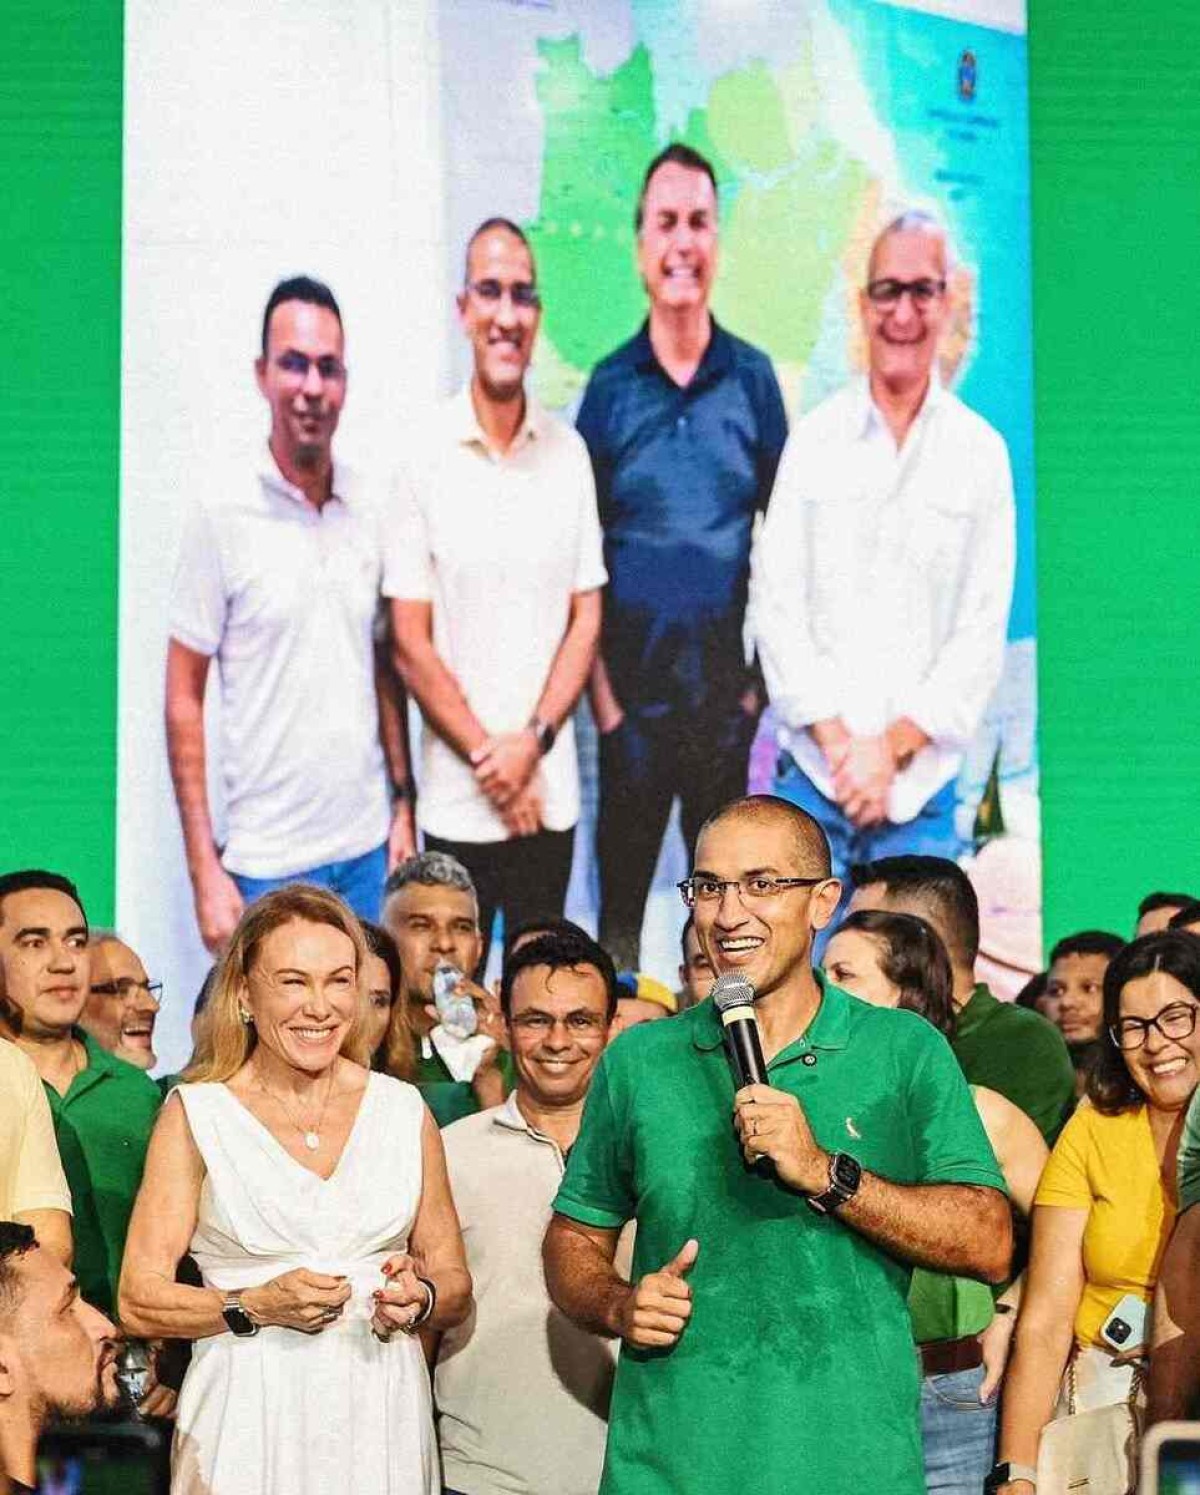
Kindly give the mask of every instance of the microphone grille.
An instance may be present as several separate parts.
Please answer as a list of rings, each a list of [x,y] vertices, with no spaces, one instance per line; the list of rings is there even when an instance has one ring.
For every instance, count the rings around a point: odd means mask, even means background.
[[[756,994],[753,985],[743,976],[734,972],[728,972],[718,977],[711,990],[711,996],[716,1009],[722,1013],[736,1007],[753,1006]]]

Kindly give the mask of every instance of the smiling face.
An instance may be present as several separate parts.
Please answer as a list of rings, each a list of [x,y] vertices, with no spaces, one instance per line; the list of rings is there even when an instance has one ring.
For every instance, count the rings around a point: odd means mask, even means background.
[[[929,380],[946,314],[945,293],[936,295],[924,308],[917,307],[911,294],[903,294],[895,304],[886,308],[874,305],[864,289],[860,294],[860,311],[868,344],[871,378],[894,391],[919,389]],[[945,242],[939,234],[919,228],[892,232],[876,243],[868,272],[868,283],[889,280],[911,283],[919,280],[942,281],[946,278]]]
[[[389,1025],[393,998],[389,968],[383,959],[372,954],[368,956],[365,968],[365,983],[367,995],[367,1011],[365,1025],[367,1052],[374,1055],[383,1041]]]
[[[9,1399],[27,1396],[37,1419],[81,1417],[102,1408],[115,1408],[119,1398],[115,1363],[119,1333],[105,1316],[82,1300],[73,1275],[49,1252],[37,1246],[9,1260],[15,1280],[11,1287],[10,1307],[0,1310],[0,1404]]]
[[[280,462],[302,469],[315,469],[329,462],[332,442],[346,395],[343,330],[339,319],[329,308],[300,301],[285,301],[274,308],[268,329],[267,352],[255,362],[257,384],[271,411],[271,448]]]
[[[1085,1044],[1100,1038],[1103,1026],[1103,984],[1110,957],[1102,954],[1085,954],[1075,953],[1059,957],[1050,967],[1045,994],[1037,1002],[1037,1009],[1059,1028],[1067,1044]]]
[[[717,198],[708,173],[669,160],[657,169],[647,185],[637,243],[638,268],[653,308],[663,312],[679,312],[707,306],[718,263]]]
[[[347,934],[333,926],[295,918],[273,930],[261,941],[241,997],[252,1017],[259,1044],[285,1065],[316,1075],[333,1064],[359,1012],[359,990],[355,946]]]
[[[522,397],[524,375],[531,359],[540,319],[540,309],[537,305],[519,304],[513,294],[523,299],[535,285],[535,272],[529,248],[508,229],[496,227],[487,229],[474,240],[467,256],[467,285],[457,298],[460,322],[473,350],[475,387],[490,401],[505,402]]]
[[[901,991],[883,972],[880,960],[882,951],[878,940],[859,929],[845,929],[833,934],[825,948],[823,968],[833,983],[873,1006],[894,1008],[899,1005]]]
[[[80,908],[69,895],[57,890],[36,888],[7,894],[0,909],[0,963],[3,979],[0,988],[20,1012],[23,1035],[37,1040],[64,1036],[78,1022],[88,995],[90,965],[86,921]]]
[[[150,992],[147,973],[137,954],[120,940],[104,939],[92,944],[89,992],[81,1023],[105,1050],[144,1070],[152,1069],[156,1059],[153,1047],[153,1036],[160,1005],[155,995]]]
[[[547,966],[530,966],[519,971],[513,981],[509,1025],[518,1087],[539,1107],[572,1107],[581,1104],[608,1037],[607,992],[601,973],[590,965],[552,969]]]
[[[1176,1039],[1165,1038],[1157,1029],[1150,1028],[1141,1047],[1122,1053],[1133,1080],[1156,1108],[1163,1110],[1180,1110],[1188,1104],[1200,1076],[1200,1030],[1194,1028],[1189,1036]],[[1162,971],[1155,971],[1125,984],[1120,997],[1120,1017],[1152,1018],[1171,1010],[1196,1007],[1196,998],[1182,982]]]
[[[779,989],[809,967],[813,931],[825,927],[837,907],[841,884],[827,877],[814,886],[786,888],[767,898],[753,898],[727,887],[718,900],[697,900],[694,915],[698,937],[718,976],[732,970],[746,977],[761,997]],[[801,855],[794,830],[785,815],[767,817],[730,814],[708,825],[698,839],[693,876],[725,881],[739,879],[743,884],[756,875],[776,877],[817,877],[824,871]]]

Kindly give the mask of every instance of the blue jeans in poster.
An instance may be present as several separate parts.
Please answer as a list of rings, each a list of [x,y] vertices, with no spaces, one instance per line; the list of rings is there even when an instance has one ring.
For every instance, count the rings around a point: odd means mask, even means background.
[[[383,844],[355,858],[332,862],[286,876],[274,878],[253,878],[234,872],[230,873],[247,905],[271,891],[298,882],[314,884],[331,890],[342,898],[359,918],[378,920],[386,874],[387,846]]]
[[[929,1495],[979,1495],[988,1472],[993,1467],[997,1425],[997,1398],[994,1394],[986,1405],[979,1402],[979,1390],[986,1372],[982,1366],[969,1370],[923,1377],[921,1388],[921,1421],[926,1480]]]

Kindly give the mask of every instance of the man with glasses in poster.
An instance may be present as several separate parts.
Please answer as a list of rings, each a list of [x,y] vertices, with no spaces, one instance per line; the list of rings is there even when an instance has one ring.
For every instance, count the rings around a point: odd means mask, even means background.
[[[271,413],[270,437],[254,472],[214,481],[187,523],[175,574],[166,675],[166,728],[171,767],[200,934],[210,952],[221,952],[247,903],[285,882],[316,882],[341,895],[362,918],[378,917],[386,871],[416,850],[402,696],[374,636],[383,563],[378,509],[359,477],[333,458],[332,445],[348,387],[341,313],[330,288],[304,275],[277,284],[266,305],[255,379]],[[216,843],[207,794],[204,701],[210,663],[219,665],[227,832],[223,847]]]
[[[859,300],[868,354],[868,374],[827,399],[797,425],[785,451],[762,535],[754,598],[757,644],[781,736],[775,792],[813,814],[830,839],[836,874],[852,864],[905,853],[955,858],[961,847],[955,824],[955,778],[1002,670],[1015,563],[1014,498],[1008,451],[999,433],[940,384],[936,366],[940,335],[948,320],[947,283],[952,267],[946,233],[930,215],[913,211],[894,219],[875,240]]]
[[[474,360],[470,381],[410,443],[400,509],[389,525],[384,591],[390,597],[398,669],[422,711],[424,726],[419,822],[427,850],[447,853],[468,868],[476,891],[484,966],[495,910],[502,909],[507,927],[562,914],[581,799],[571,713],[592,667],[600,626],[600,589],[606,580],[592,473],[584,443],[571,427],[544,411],[524,387],[540,321],[540,301],[532,253],[522,229],[507,219],[492,218],[479,225],[469,241],[457,311]]]

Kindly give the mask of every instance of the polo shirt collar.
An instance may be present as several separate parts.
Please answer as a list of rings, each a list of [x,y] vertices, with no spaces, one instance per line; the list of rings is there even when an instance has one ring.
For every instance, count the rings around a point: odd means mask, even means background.
[[[267,442],[259,466],[259,476],[265,488],[306,508],[311,508],[306,495],[283,476]],[[334,458],[332,468],[331,498],[345,504],[348,498],[347,469]]]
[[[83,1045],[87,1058],[86,1066],[73,1080],[65,1096],[61,1098],[63,1102],[74,1099],[111,1075],[118,1074],[125,1061],[120,1060],[103,1049],[92,1036],[79,1027],[72,1029],[72,1036]]]
[[[864,375],[858,380],[855,395],[856,407],[853,428],[862,439],[868,437],[877,431],[888,431],[886,424],[871,396],[869,376]],[[935,364],[931,372],[929,386],[925,398],[914,422],[914,427],[930,418],[944,401],[945,391]]]
[[[847,993],[827,980],[823,971],[815,967],[813,973],[821,993],[821,1001],[816,1013],[802,1037],[806,1048],[833,1050],[845,1048],[848,1042],[850,1009]],[[723,1029],[719,1015],[710,998],[696,1006],[692,1038],[694,1046],[702,1050],[712,1050],[723,1043]],[[775,1062],[788,1053],[798,1040],[794,1040],[775,1056]]]
[[[453,437],[459,444],[480,446],[490,453],[492,451],[476,414],[468,381],[450,401],[450,424]],[[541,406],[526,388],[524,393],[525,410],[521,425],[511,446],[505,456],[510,456],[530,441],[535,440],[543,434],[547,417]]]
[[[540,1144],[552,1147],[562,1160],[563,1154],[557,1142],[531,1125],[520,1110],[517,1100],[517,1092],[515,1087],[501,1106],[497,1108],[492,1123],[508,1130],[522,1133]]]
[[[732,370],[734,361],[733,339],[710,314],[711,335],[695,374],[685,389],[693,390],[715,382]],[[639,372],[649,373],[656,372],[673,383],[657,358],[650,337],[648,318],[634,338],[632,348],[632,361]]]

